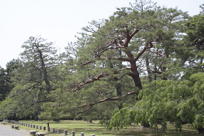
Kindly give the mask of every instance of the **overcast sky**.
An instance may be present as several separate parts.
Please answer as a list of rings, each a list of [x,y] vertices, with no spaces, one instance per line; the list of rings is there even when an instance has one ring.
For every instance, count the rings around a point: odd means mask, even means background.
[[[41,36],[49,41],[54,42],[56,47],[61,51],[66,46],[68,42],[74,41],[74,36],[78,33],[76,32],[81,32],[81,28],[87,25],[90,21],[99,19],[106,18],[111,15],[115,10],[118,7],[128,6],[130,1],[135,1],[133,0],[0,0],[0,66],[5,67],[6,63],[14,58],[17,58],[22,50],[21,47],[22,43],[27,40],[29,36]],[[161,6],[177,8],[187,12],[191,15],[199,14],[199,7],[204,1],[204,0],[153,0]]]

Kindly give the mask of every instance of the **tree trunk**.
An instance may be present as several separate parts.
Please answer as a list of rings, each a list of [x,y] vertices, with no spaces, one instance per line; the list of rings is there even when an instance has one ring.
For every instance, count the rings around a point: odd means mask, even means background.
[[[139,89],[142,89],[142,85],[138,70],[137,69],[136,63],[137,62],[134,61],[130,62],[131,66],[131,73],[132,71],[131,76],[133,79],[135,86],[136,87]]]
[[[39,58],[40,56],[41,67],[43,80],[45,81],[46,87],[46,91],[49,92],[51,91],[51,86],[49,81],[48,78],[47,70],[45,65],[42,53],[42,52],[38,47]]]
[[[116,86],[115,84],[116,92],[117,96],[121,97],[122,95],[122,85],[119,80],[119,83],[117,80],[116,83],[117,81]],[[118,107],[120,109],[124,108],[123,107],[122,102],[119,102]]]
[[[124,50],[124,51],[128,57],[128,58],[130,61],[129,60],[130,64],[131,69],[130,67],[131,71],[130,76],[131,76],[134,82],[136,88],[140,89],[138,90],[142,89],[142,84],[140,79],[139,72],[138,73],[136,62],[133,54],[127,49]]]

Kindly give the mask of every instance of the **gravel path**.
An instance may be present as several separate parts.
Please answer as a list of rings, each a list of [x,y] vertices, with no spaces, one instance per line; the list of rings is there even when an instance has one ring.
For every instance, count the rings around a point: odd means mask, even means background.
[[[12,129],[10,125],[4,125],[0,124],[0,136],[30,136],[29,133],[29,131],[24,130],[20,130]]]

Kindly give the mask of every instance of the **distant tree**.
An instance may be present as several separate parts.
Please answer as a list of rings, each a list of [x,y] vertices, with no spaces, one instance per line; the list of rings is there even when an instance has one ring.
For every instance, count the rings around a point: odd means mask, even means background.
[[[0,101],[4,100],[6,96],[7,96],[11,89],[11,86],[9,81],[9,77],[5,69],[0,67]]]
[[[48,43],[45,39],[41,38],[30,37],[22,46],[24,50],[21,55],[21,60],[13,60],[7,64],[7,71],[10,76],[10,80],[12,81],[13,88],[7,97],[3,105],[11,102],[14,103],[10,106],[5,107],[7,108],[2,109],[2,114],[8,112],[13,114],[3,114],[8,118],[16,119],[14,118],[23,119],[37,119],[41,111],[41,106],[43,102],[52,101],[48,99],[48,94],[53,90],[52,83],[55,77],[55,73],[56,61],[57,57],[56,56],[56,50],[52,47],[52,43]]]
[[[192,74],[198,72],[203,72],[204,68],[203,64],[204,54],[204,26],[204,15],[200,14],[192,17],[185,22],[183,26],[184,26],[184,31],[185,35],[183,36],[182,40],[180,40],[176,50],[176,53],[178,57],[178,59],[181,59],[181,64],[184,69],[184,77],[188,77]]]
[[[46,42],[46,40],[42,38],[30,37],[29,38],[22,46],[24,50],[21,54],[23,60],[28,67],[28,69],[31,71],[27,71],[31,74],[30,76],[30,80],[35,80],[38,82],[44,82],[46,87],[46,91],[49,92],[51,91],[52,87],[51,88],[50,78],[48,74],[48,69],[49,69],[55,65],[56,51],[52,45],[54,43],[50,42]]]
[[[200,4],[201,12],[199,13],[204,14],[204,4],[202,4],[201,6]]]

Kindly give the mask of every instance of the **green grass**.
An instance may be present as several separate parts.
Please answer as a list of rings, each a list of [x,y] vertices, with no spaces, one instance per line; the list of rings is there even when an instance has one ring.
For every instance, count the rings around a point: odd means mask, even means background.
[[[51,128],[65,129],[69,131],[69,132],[74,131],[76,132],[76,136],[80,136],[80,133],[83,132],[85,133],[85,136],[90,136],[93,134],[95,134],[97,136],[200,136],[202,135],[198,135],[197,132],[188,126],[184,126],[184,130],[181,132],[176,132],[174,128],[170,125],[169,126],[169,130],[165,132],[166,133],[159,131],[160,132],[155,131],[157,130],[144,128],[136,127],[130,127],[126,129],[121,129],[120,131],[116,130],[108,130],[103,126],[101,125],[96,121],[92,123],[91,123],[84,121],[76,121],[72,120],[66,121],[68,120],[64,121],[57,122],[51,121],[21,121],[21,122],[39,125],[43,126],[47,126],[47,124],[45,123],[49,122]],[[49,136],[63,136],[63,134],[49,134]]]

